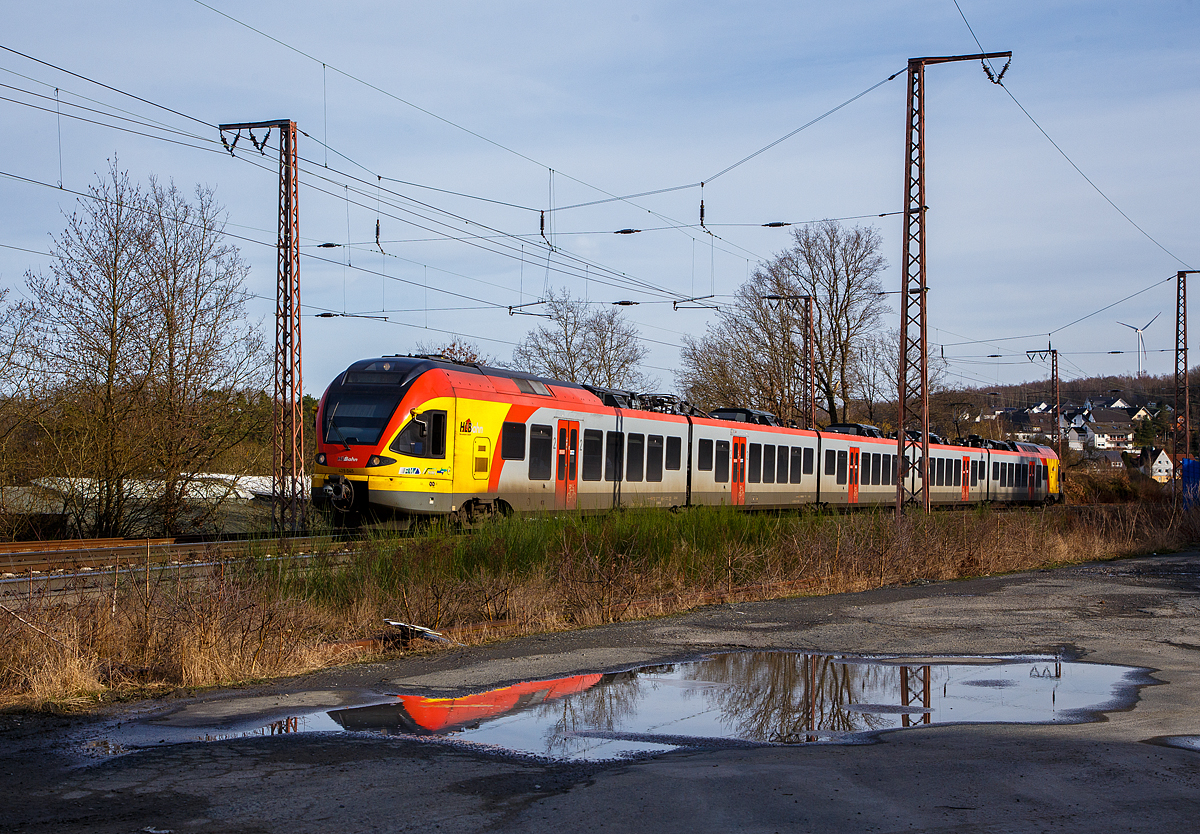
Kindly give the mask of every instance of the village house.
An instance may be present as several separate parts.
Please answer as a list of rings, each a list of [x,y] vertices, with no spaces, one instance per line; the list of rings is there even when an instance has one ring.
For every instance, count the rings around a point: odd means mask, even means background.
[[[1144,474],[1161,483],[1169,483],[1174,477],[1174,467],[1170,455],[1163,449],[1144,448],[1142,452],[1140,471]]]

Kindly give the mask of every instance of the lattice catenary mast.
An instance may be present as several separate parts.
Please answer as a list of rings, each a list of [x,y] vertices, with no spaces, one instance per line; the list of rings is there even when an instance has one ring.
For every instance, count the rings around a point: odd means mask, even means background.
[[[1026,351],[1031,361],[1035,359],[1050,359],[1052,366],[1053,394],[1055,402],[1055,411],[1057,446],[1057,453],[1059,461],[1059,476],[1061,480],[1065,475],[1065,463],[1063,457],[1063,435],[1065,431],[1065,426],[1061,416],[1060,380],[1058,366],[1058,351],[1048,346],[1047,350],[1036,350]]]
[[[271,129],[279,130],[279,213],[277,259],[277,293],[273,407],[272,532],[281,535],[306,532],[308,500],[305,478],[300,290],[297,127],[293,120],[275,120],[219,125],[224,144],[224,131],[238,131],[232,144],[226,145],[232,153],[242,130],[247,130],[257,150],[264,150]],[[260,143],[253,135],[253,129],[267,129],[267,134]]]
[[[896,513],[900,517],[906,502],[918,503],[927,512],[931,509],[928,489],[929,415],[928,361],[926,316],[927,304],[925,213],[924,90],[924,67],[931,64],[1011,57],[1011,52],[969,55],[913,58],[908,62],[907,147],[905,182],[905,222],[902,283],[901,336],[898,382]],[[915,438],[908,435],[910,429],[916,434]]]
[[[1172,455],[1174,467],[1179,467],[1181,458],[1190,458],[1190,388],[1188,382],[1187,311],[1186,302],[1186,276],[1198,272],[1195,270],[1177,271],[1177,289],[1175,373],[1174,424],[1172,434]],[[1184,440],[1181,454],[1179,447],[1179,437],[1181,430]]]

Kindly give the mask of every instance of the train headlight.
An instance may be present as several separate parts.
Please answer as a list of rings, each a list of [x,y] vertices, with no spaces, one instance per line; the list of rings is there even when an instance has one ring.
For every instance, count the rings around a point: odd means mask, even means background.
[[[322,466],[326,465],[326,461],[327,459],[325,453],[321,452],[316,455],[316,463]]]
[[[371,455],[366,464],[368,468],[383,466],[395,463],[396,459],[387,456]]]

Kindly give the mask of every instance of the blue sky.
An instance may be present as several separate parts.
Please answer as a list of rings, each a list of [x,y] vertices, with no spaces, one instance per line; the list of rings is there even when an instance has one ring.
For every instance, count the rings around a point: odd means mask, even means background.
[[[292,117],[311,138],[302,137],[303,298],[310,316],[322,310],[386,314],[390,320],[309,317],[304,320],[305,387],[314,394],[355,358],[410,350],[460,334],[502,361],[536,319],[508,316],[507,305],[535,300],[548,282],[602,304],[626,298],[643,302],[628,313],[652,342],[649,371],[670,388],[682,333],[703,333],[712,311],[672,309],[669,298],[732,293],[755,264],[787,245],[787,232],[754,224],[880,214],[903,206],[904,74],[821,122],[705,186],[707,217],[721,241],[690,227],[616,236],[613,230],[696,224],[699,189],[553,213],[552,271],[575,255],[589,262],[584,275],[547,273],[536,208],[560,206],[700,181],[903,68],[911,57],[978,51],[952,0],[908,3],[561,3],[205,2],[316,58],[306,58],[190,0],[98,4],[48,0],[9,9],[1,44],[211,123]],[[1007,88],[1098,187],[1164,249],[1135,229],[1066,162],[1001,88],[988,83],[977,62],[933,67],[927,71],[928,241],[931,334],[968,385],[1040,378],[1022,354],[1051,340],[1063,353],[1063,376],[1134,370],[1133,335],[1116,320],[1140,324],[1162,312],[1145,337],[1152,352],[1173,348],[1173,281],[1063,330],[1068,322],[1200,263],[1196,242],[1200,85],[1196,4],[1188,2],[959,2],[986,50],[1014,52]],[[52,183],[81,191],[114,153],[131,174],[213,186],[229,212],[230,230],[264,244],[244,243],[253,292],[274,297],[275,177],[271,160],[199,150],[61,118],[23,105],[0,101],[4,172]],[[71,194],[0,177],[0,244],[42,251],[74,205]],[[216,132],[7,53],[0,54],[0,83],[88,105],[78,94],[149,117],[212,142]],[[432,235],[366,194],[347,204],[343,176],[325,171],[327,135],[329,167],[373,183],[379,175],[524,206],[513,208],[391,183],[388,188],[459,216]],[[19,290],[25,270],[44,268],[45,257],[0,247],[0,284]],[[887,288],[899,287],[900,218],[867,219],[883,233]],[[487,233],[484,227],[523,237],[473,245],[444,236]],[[1147,371],[1164,374],[1174,366],[1171,353],[1149,353]],[[483,136],[491,143],[396,100],[400,98]],[[377,218],[387,254],[371,251]],[[270,316],[273,301],[255,301],[254,315]],[[338,69],[368,81],[396,98],[347,79]],[[312,247],[347,240],[362,247],[332,249]],[[5,90],[0,95],[32,103],[29,95]]]

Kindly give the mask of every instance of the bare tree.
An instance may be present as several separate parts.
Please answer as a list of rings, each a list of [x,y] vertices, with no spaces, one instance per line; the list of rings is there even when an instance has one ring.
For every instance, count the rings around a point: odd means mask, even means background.
[[[155,416],[146,438],[147,456],[158,479],[158,513],[164,532],[174,535],[205,522],[220,504],[212,499],[192,505],[203,509],[184,520],[185,501],[215,461],[254,431],[253,410],[243,407],[245,391],[260,391],[267,384],[268,358],[259,329],[245,317],[247,268],[237,249],[223,239],[224,217],[211,189],[198,187],[190,203],[173,183],[165,186],[152,179],[148,199],[149,211],[143,265],[150,316],[147,350],[152,375],[147,388],[147,409]],[[210,482],[204,485],[211,491],[217,486]]]
[[[4,289],[0,291],[0,538],[7,538],[18,527],[13,513],[22,509],[19,501],[15,503],[8,500],[15,494],[10,491],[6,496],[6,488],[23,481],[30,464],[30,458],[21,431],[31,415],[36,414],[39,405],[30,395],[34,379],[31,373],[31,335],[34,323],[34,314],[31,306],[23,302],[9,303],[9,290]],[[15,454],[16,447],[21,447],[22,454]]]
[[[643,389],[652,383],[638,368],[647,353],[636,329],[615,309],[590,309],[585,302],[572,298],[565,288],[560,294],[551,291],[546,304],[550,323],[533,329],[514,350],[512,365],[544,376],[609,388]]]
[[[52,243],[49,273],[28,273],[26,284],[38,312],[37,347],[46,393],[53,403],[43,424],[46,448],[62,467],[69,510],[81,535],[120,536],[129,533],[135,520],[130,516],[129,481],[146,470],[142,446],[145,424],[143,393],[151,364],[145,336],[151,326],[144,270],[148,207],[145,194],[114,163],[67,219],[67,227]]]
[[[831,421],[847,420],[854,387],[856,354],[879,327],[885,307],[878,277],[886,263],[878,253],[882,241],[876,228],[846,228],[831,220],[794,229],[791,247],[760,267],[737,292],[733,306],[723,311],[719,323],[700,338],[685,338],[679,382],[689,399],[709,407],[739,403],[769,410],[786,420],[799,416],[799,364],[802,360],[800,329],[802,320],[796,305],[771,303],[766,296],[800,297],[813,296],[815,305],[815,372],[818,394]]]
[[[852,373],[855,393],[863,408],[867,421],[873,424],[880,424],[880,406],[889,403],[894,404],[897,398],[899,339],[899,330],[892,329],[885,332],[871,334],[862,343],[856,354]]]
[[[456,335],[449,342],[439,343],[432,343],[418,342],[416,347],[419,354],[445,357],[454,361],[470,364],[492,365],[496,363],[497,359],[483,352],[477,344],[468,341]]]
[[[717,323],[701,339],[684,335],[678,383],[686,398],[705,409],[736,405],[759,408],[775,414],[786,422],[801,419],[801,389],[802,385],[799,322],[787,307],[767,301],[764,296],[781,294],[779,285],[760,269],[736,291],[734,305],[723,310]]]
[[[243,408],[248,392],[260,392],[265,382],[266,359],[258,329],[245,319],[245,267],[236,249],[223,242],[223,218],[210,190],[199,189],[191,203],[174,187],[152,182],[148,192],[141,189],[113,163],[68,219],[66,230],[54,240],[49,273],[27,273],[27,285],[37,311],[37,354],[46,411],[38,421],[46,454],[43,466],[64,494],[77,535],[122,536],[157,529],[183,533],[183,505],[203,469],[250,434],[255,409]]]

